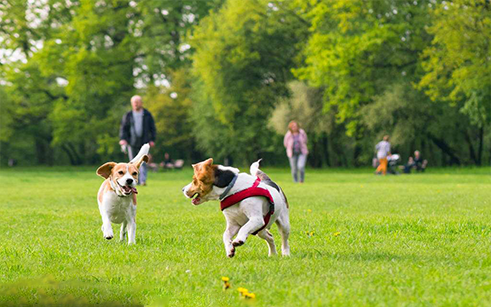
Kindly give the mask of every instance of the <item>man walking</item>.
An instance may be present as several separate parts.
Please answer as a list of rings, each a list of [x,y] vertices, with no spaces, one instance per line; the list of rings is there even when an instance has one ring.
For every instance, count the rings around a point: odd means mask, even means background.
[[[380,164],[376,170],[376,174],[381,174],[386,175],[388,162],[387,157],[391,155],[390,150],[389,135],[384,135],[383,140],[376,145],[377,156],[377,160],[378,158]]]
[[[142,98],[137,95],[131,98],[132,110],[128,112],[123,116],[120,128],[120,140],[119,144],[127,148],[130,161],[137,154],[142,146],[148,142],[151,148],[155,145],[156,131],[154,120],[150,112],[143,108]],[[141,185],[146,185],[147,171],[147,166],[145,162],[140,166],[139,183]]]

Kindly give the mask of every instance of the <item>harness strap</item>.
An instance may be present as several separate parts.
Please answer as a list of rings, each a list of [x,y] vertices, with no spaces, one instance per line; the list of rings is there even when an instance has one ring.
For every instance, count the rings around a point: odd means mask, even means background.
[[[234,185],[238,177],[237,173],[226,188],[224,192],[219,196],[219,199],[222,201],[230,191]]]
[[[221,199],[220,208],[222,211],[227,208],[234,205],[239,202],[247,198],[257,196],[262,196],[268,199],[269,205],[269,209],[268,213],[264,217],[264,226],[259,229],[251,234],[255,235],[259,232],[263,230],[268,224],[272,215],[274,214],[274,202],[270,192],[266,189],[258,187],[261,180],[258,176],[257,178],[251,187],[233,194],[222,199]],[[224,192],[220,197],[221,198],[225,194]]]

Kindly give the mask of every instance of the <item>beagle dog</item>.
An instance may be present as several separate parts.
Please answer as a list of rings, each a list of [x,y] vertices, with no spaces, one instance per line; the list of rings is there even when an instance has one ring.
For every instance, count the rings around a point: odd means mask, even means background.
[[[213,158],[193,165],[194,173],[192,182],[185,186],[182,190],[186,197],[192,199],[192,204],[197,205],[212,200],[220,200],[220,207],[226,219],[227,225],[223,237],[227,257],[234,257],[237,247],[243,245],[250,234],[256,234],[267,242],[269,249],[269,256],[276,255],[276,248],[272,234],[268,231],[273,223],[277,223],[282,239],[282,255],[287,257],[290,253],[288,239],[290,231],[289,212],[289,206],[285,195],[279,186],[275,183],[263,172],[259,168],[260,160],[252,164],[250,168],[250,174],[240,173],[236,168],[213,164]]]
[[[98,192],[97,198],[100,212],[102,219],[102,230],[104,238],[108,240],[113,238],[113,231],[111,223],[121,224],[120,239],[122,242],[128,232],[128,244],[134,244],[136,231],[136,207],[137,203],[136,198],[137,191],[136,186],[138,179],[140,165],[144,162],[148,162],[149,144],[144,144],[140,150],[137,156],[128,163],[121,163],[109,162],[104,164],[97,169],[96,173],[105,179]]]

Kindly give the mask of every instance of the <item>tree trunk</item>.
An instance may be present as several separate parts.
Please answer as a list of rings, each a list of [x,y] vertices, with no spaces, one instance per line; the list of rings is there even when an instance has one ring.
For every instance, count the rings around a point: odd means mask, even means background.
[[[467,130],[464,132],[464,138],[468,144],[470,157],[472,161],[474,161],[475,164],[478,165],[478,163],[474,149],[472,142],[472,140]]]
[[[481,166],[482,164],[483,143],[484,133],[484,128],[483,125],[480,129],[479,134],[479,143],[477,157],[477,165]]]
[[[329,152],[329,149],[328,144],[329,146],[328,136],[326,132],[322,133],[322,151],[324,155],[323,156],[325,162],[328,167],[331,167]]]
[[[459,165],[461,164],[460,160],[454,152],[454,150],[449,147],[447,143],[443,140],[436,137],[431,134],[428,134],[429,139],[433,141],[434,144],[442,150],[442,153],[448,155],[450,158],[450,165],[456,164]],[[446,165],[446,160],[445,163]]]
[[[37,163],[41,165],[47,163],[46,147],[42,139],[36,138],[35,141],[35,145],[36,153]]]

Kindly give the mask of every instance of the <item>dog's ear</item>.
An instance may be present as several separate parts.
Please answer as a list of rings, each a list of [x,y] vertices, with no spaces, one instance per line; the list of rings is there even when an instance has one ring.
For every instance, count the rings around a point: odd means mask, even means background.
[[[106,179],[110,176],[112,169],[118,163],[112,162],[107,162],[98,168],[96,172],[97,174],[98,175]]]
[[[213,163],[213,159],[211,158],[208,159],[202,162],[194,164],[192,164],[192,166],[195,171],[195,172],[199,172],[202,168],[205,169],[206,169],[212,165]]]
[[[208,167],[212,166],[213,162],[213,158],[210,158],[208,159],[203,162],[203,166],[204,168],[208,168]]]
[[[149,160],[148,154],[147,156],[146,154],[142,156],[140,160],[139,160],[134,164],[137,168],[138,170],[143,162],[148,162]]]

